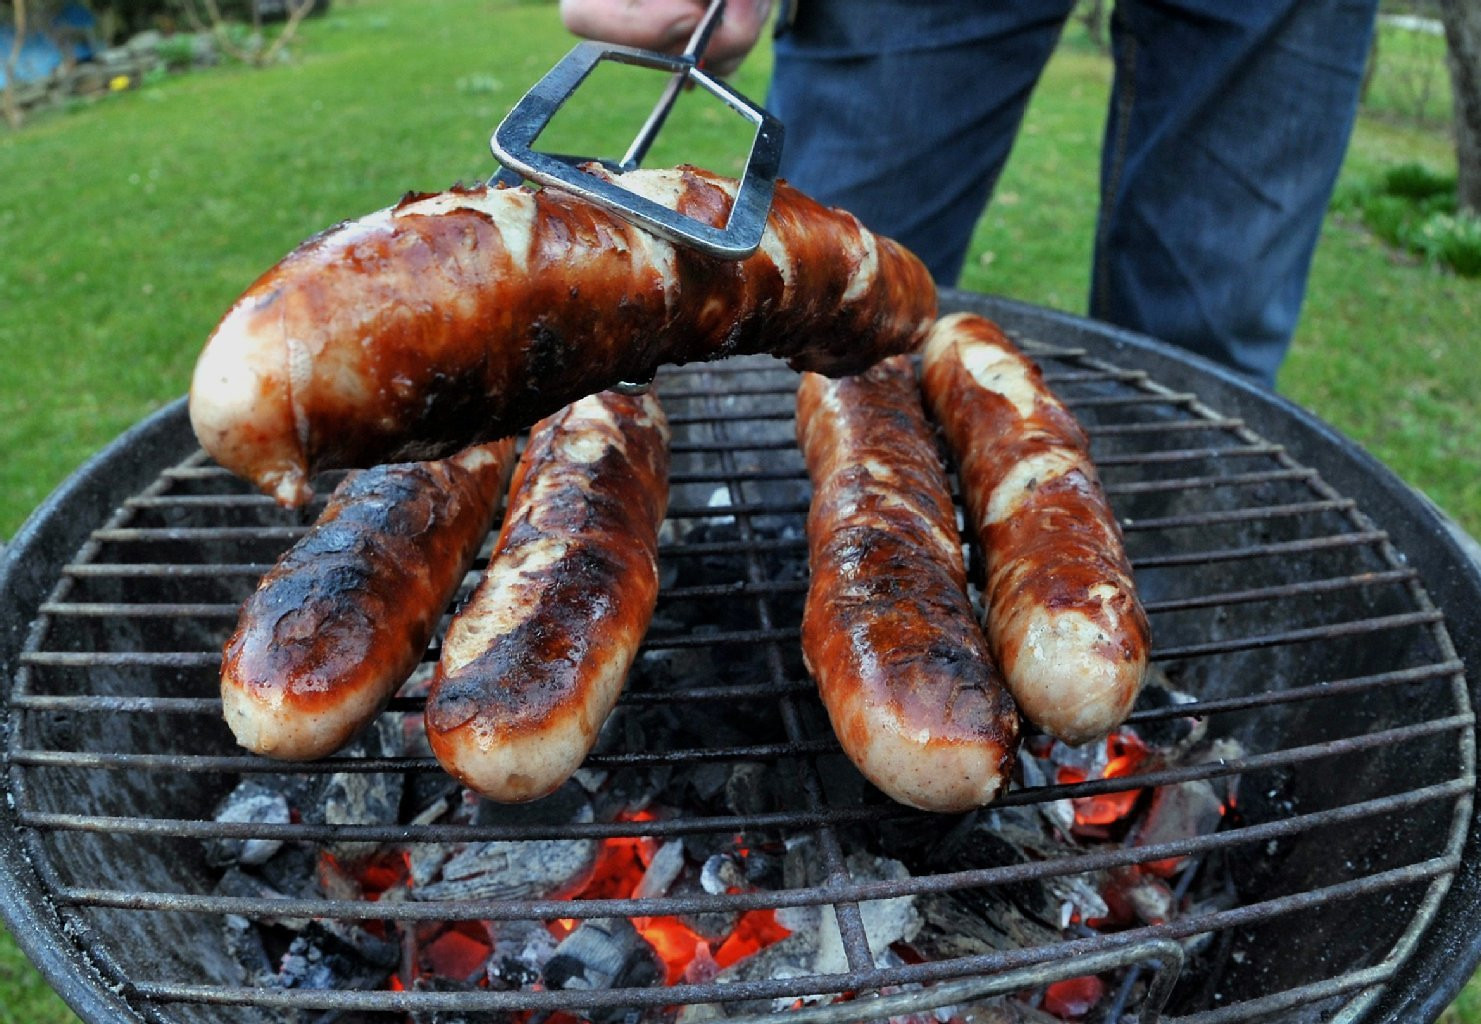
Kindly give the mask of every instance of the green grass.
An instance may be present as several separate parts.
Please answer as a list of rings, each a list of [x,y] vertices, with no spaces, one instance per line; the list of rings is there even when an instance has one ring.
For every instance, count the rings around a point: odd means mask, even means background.
[[[1463,990],[1453,1004],[1442,1015],[1437,1024],[1475,1024],[1481,1020],[1481,979],[1473,979]]]
[[[1403,122],[1442,128],[1450,123],[1451,109],[1448,73],[1444,63],[1446,45],[1443,35],[1405,29],[1381,22],[1378,34],[1375,65],[1364,97],[1365,112],[1372,116]]]
[[[290,64],[264,71],[227,67],[167,79],[140,90],[38,118],[21,132],[0,135],[0,357],[0,537],[8,537],[56,484],[126,427],[185,391],[195,356],[217,317],[254,277],[303,238],[335,221],[385,205],[407,190],[431,190],[491,173],[486,139],[502,113],[569,45],[550,4],[459,0],[341,0],[328,18],[306,23]],[[1353,437],[1477,534],[1481,534],[1481,286],[1393,254],[1358,226],[1333,220],[1324,230],[1302,323],[1280,383],[1282,391]],[[993,206],[977,231],[962,285],[1076,312],[1084,312],[1099,144],[1109,80],[1108,61],[1072,32],[1046,74]],[[1386,36],[1371,97],[1382,116],[1363,119],[1343,173],[1346,180],[1377,176],[1391,165],[1419,160],[1450,174],[1454,163],[1438,114],[1422,122],[1400,117],[1399,46]],[[618,153],[647,106],[644,90],[614,79],[552,129],[550,148],[592,147],[605,156]],[[649,160],[653,165],[688,158],[733,171],[740,153],[732,114],[688,101],[678,121]],[[0,944],[0,1024],[73,1019],[10,944]],[[767,62],[761,53],[736,80],[742,92],[763,97]],[[1481,1024],[1481,1013],[1462,1001],[1451,1024]]]

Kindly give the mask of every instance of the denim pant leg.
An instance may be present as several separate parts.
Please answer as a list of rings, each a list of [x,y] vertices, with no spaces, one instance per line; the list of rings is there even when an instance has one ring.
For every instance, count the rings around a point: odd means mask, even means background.
[[[1350,135],[1375,16],[1376,0],[1120,0],[1112,23],[1117,72],[1103,151],[1102,196],[1090,306],[1092,315],[1191,349],[1271,386],[1294,332],[1321,223]]]
[[[959,274],[973,230],[1006,159],[1032,89],[1053,47],[1074,0],[800,0],[793,28],[776,43],[774,76],[768,106],[786,125],[782,175],[819,201],[849,209],[872,229],[902,242],[920,256],[940,283],[952,284]]]

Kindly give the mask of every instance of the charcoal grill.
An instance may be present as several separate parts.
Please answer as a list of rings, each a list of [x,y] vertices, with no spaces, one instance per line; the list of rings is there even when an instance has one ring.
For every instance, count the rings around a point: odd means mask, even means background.
[[[1004,803],[1022,805],[1194,778],[1238,777],[1240,813],[1214,834],[1156,848],[1100,848],[1075,859],[937,872],[889,882],[852,880],[844,863],[859,824],[889,821],[920,834],[943,834],[958,822],[893,807],[863,786],[837,784],[837,750],[797,654],[807,482],[792,436],[793,374],[769,359],[666,370],[658,384],[675,429],[671,534],[661,556],[671,580],[644,651],[712,650],[739,670],[674,689],[633,687],[618,710],[722,711],[739,731],[654,750],[617,739],[590,758],[595,769],[761,763],[795,782],[784,805],[753,814],[543,826],[230,824],[211,821],[210,808],[239,778],[268,771],[437,772],[429,759],[380,757],[286,766],[243,754],[220,722],[215,686],[219,647],[254,581],[306,526],[203,458],[178,402],[130,430],[68,481],[33,517],[5,554],[1,616],[8,799],[0,814],[4,914],[21,944],[62,997],[87,1021],[276,1021],[283,1010],[322,1020],[396,1019],[382,1014],[649,1006],[848,991],[862,994],[852,1005],[773,1018],[851,1020],[951,1002],[968,990],[1005,990],[1121,965],[1153,982],[1127,1016],[1195,1024],[1249,1020],[1403,1022],[1434,1020],[1481,959],[1481,853],[1473,820],[1476,685],[1481,678],[1481,580],[1429,506],[1367,455],[1307,414],[1175,349],[1078,319],[989,297],[948,292],[943,306],[978,310],[1000,321],[1045,367],[1048,381],[1086,423],[1154,624],[1156,664],[1195,704],[1136,711],[1137,726],[1193,714],[1244,745],[1241,757],[1121,779],[1016,788]],[[390,920],[591,917],[810,905],[833,907],[849,960],[847,973],[747,983],[589,992],[306,991],[245,986],[219,937],[226,915]],[[796,890],[575,903],[538,900],[380,903],[214,896],[200,840],[227,837],[405,842],[613,835],[689,836],[741,832],[813,840],[827,879]],[[870,956],[860,903],[904,894],[993,890],[1038,878],[1177,855],[1219,864],[1232,894],[1228,904],[1149,925],[1008,951],[887,967]],[[861,997],[890,990],[888,1007]],[[415,709],[399,697],[388,713]]]

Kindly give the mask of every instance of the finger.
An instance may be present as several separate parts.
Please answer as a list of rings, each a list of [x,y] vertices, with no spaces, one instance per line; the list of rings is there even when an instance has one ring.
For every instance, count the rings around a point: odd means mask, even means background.
[[[771,12],[772,0],[730,0],[726,7],[724,16],[712,35],[704,55],[704,67],[723,77],[734,72],[753,48]]]
[[[568,30],[579,36],[611,43],[669,52],[680,52],[704,14],[706,4],[700,0],[560,0],[560,11],[563,23]]]

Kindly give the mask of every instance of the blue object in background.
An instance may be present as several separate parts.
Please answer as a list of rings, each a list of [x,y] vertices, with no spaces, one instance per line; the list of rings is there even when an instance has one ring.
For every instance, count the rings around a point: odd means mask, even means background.
[[[93,13],[80,3],[72,2],[62,6],[46,30],[28,30],[23,41],[16,67],[17,82],[28,82],[46,78],[64,61],[64,46],[71,50],[71,59],[80,62],[92,59],[96,51],[95,37],[96,21]],[[5,65],[15,41],[14,25],[0,26],[0,89],[6,85]],[[58,45],[57,38],[63,39],[65,43]]]

